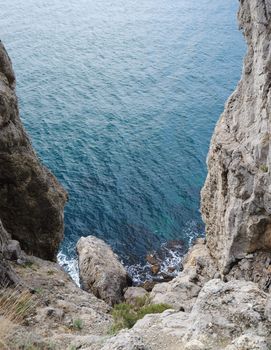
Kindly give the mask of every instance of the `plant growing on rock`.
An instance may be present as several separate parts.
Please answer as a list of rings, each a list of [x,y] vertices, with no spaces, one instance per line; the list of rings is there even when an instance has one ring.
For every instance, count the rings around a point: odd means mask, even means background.
[[[260,170],[263,172],[267,173],[268,171],[268,166],[266,164],[262,164],[260,167]]]
[[[79,318],[73,320],[73,326],[72,324],[73,329],[78,330],[82,330],[84,325],[83,320],[82,320]]]
[[[135,303],[131,304],[127,303],[128,302],[117,304],[115,305],[111,313],[113,317],[114,323],[110,330],[110,334],[115,334],[119,331],[124,328],[128,328],[128,329],[132,328],[137,321],[143,317],[148,314],[161,313],[166,310],[173,308],[167,304],[151,304],[148,297],[144,297],[142,298],[137,298]]]

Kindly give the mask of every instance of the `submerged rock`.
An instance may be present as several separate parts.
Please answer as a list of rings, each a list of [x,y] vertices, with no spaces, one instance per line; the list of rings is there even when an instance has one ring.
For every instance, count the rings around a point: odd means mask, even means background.
[[[77,249],[79,260],[79,270],[81,286],[85,290],[93,293],[94,295],[112,305],[121,302],[123,299],[124,289],[131,285],[132,282],[127,272],[117,257],[109,246],[103,241],[94,236],[89,236],[87,237],[81,237],[77,244]]]
[[[19,117],[19,113],[17,99],[15,91],[15,77],[9,57],[3,45],[0,40],[0,217],[6,230],[10,233],[11,237],[19,241],[23,249],[27,252],[45,259],[51,260],[55,260],[59,245],[63,237],[63,208],[67,198],[66,193],[54,177],[40,162],[33,149]]]

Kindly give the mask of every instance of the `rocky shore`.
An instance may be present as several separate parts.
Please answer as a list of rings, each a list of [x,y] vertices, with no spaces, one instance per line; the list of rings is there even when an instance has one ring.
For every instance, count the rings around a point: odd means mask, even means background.
[[[242,76],[237,88],[228,101],[215,129],[211,142],[208,158],[208,174],[201,196],[201,208],[206,227],[206,239],[198,239],[184,258],[182,271],[170,282],[156,284],[149,292],[141,288],[130,287],[129,276],[108,245],[92,236],[80,239],[77,246],[79,257],[80,276],[83,289],[79,289],[55,261],[58,248],[63,235],[63,208],[68,195],[50,172],[40,164],[20,120],[15,89],[15,77],[10,60],[4,46],[0,43],[0,281],[0,349],[123,350],[271,350],[271,178],[270,174],[271,68],[271,0],[240,0],[239,22],[248,46]],[[139,300],[147,300],[149,305],[166,305],[167,310],[160,313],[149,313],[136,322],[131,328],[112,333],[115,306],[124,301],[131,305]],[[154,260],[149,260],[156,272],[159,267]],[[23,294],[25,298],[18,301],[18,296]]]

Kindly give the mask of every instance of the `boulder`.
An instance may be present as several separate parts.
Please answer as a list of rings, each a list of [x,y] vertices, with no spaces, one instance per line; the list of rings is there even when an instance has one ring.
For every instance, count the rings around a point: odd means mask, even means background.
[[[81,237],[77,244],[77,249],[79,260],[79,266],[80,282],[83,289],[93,293],[94,295],[112,305],[119,303],[123,300],[124,289],[131,285],[131,280],[127,272],[117,257],[113,252],[109,245],[108,245],[103,241],[94,236],[89,236],[87,237]]]
[[[132,304],[136,303],[138,299],[142,299],[147,297],[149,293],[143,288],[141,287],[129,287],[126,291],[124,295],[124,298],[127,303]]]

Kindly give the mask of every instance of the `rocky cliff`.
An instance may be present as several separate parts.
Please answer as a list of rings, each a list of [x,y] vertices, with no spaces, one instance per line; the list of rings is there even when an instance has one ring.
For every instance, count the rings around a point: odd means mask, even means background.
[[[15,92],[15,77],[9,57],[2,43],[0,41],[0,218],[5,228],[13,238],[19,241],[23,249],[29,253],[48,260],[55,260],[59,244],[63,237],[63,208],[67,198],[67,195],[56,179],[39,161],[32,147],[29,139],[22,125],[19,115],[17,98]]]
[[[225,110],[217,124],[211,143],[208,159],[208,174],[202,194],[202,212],[206,227],[206,240],[200,238],[183,259],[183,271],[171,282],[156,285],[148,296],[150,303],[168,303],[172,308],[160,314],[149,314],[135,324],[130,330],[124,329],[114,336],[108,334],[113,322],[109,305],[76,287],[57,264],[25,255],[12,237],[19,240],[25,250],[43,258],[54,259],[58,243],[62,236],[63,210],[66,195],[55,179],[38,161],[19,119],[17,103],[14,87],[14,76],[8,55],[1,44],[0,51],[0,214],[4,227],[0,224],[0,275],[14,282],[14,271],[33,296],[34,305],[21,322],[16,324],[3,335],[1,329],[6,316],[1,307],[3,299],[0,288],[0,346],[14,350],[33,348],[37,349],[126,350],[271,350],[271,211],[270,145],[271,91],[271,0],[240,0],[239,21],[248,45],[241,81],[226,105]],[[103,283],[99,283],[99,288],[109,289],[111,276],[103,272],[112,259],[106,264],[99,264],[100,255],[88,248],[81,257],[83,276],[90,279],[94,271]],[[87,247],[82,239],[79,254]],[[91,279],[90,288],[91,292],[93,284]],[[126,308],[119,308],[124,313]]]
[[[270,147],[271,135],[270,121],[271,116],[271,0],[241,0],[238,17],[241,29],[247,42],[248,50],[244,63],[242,78],[236,90],[229,99],[217,125],[212,138],[208,159],[208,176],[202,192],[202,213],[206,226],[207,244],[211,254],[215,259],[222,273],[228,272],[235,262],[243,258],[249,253],[253,253],[257,251],[271,251],[271,151]]]

